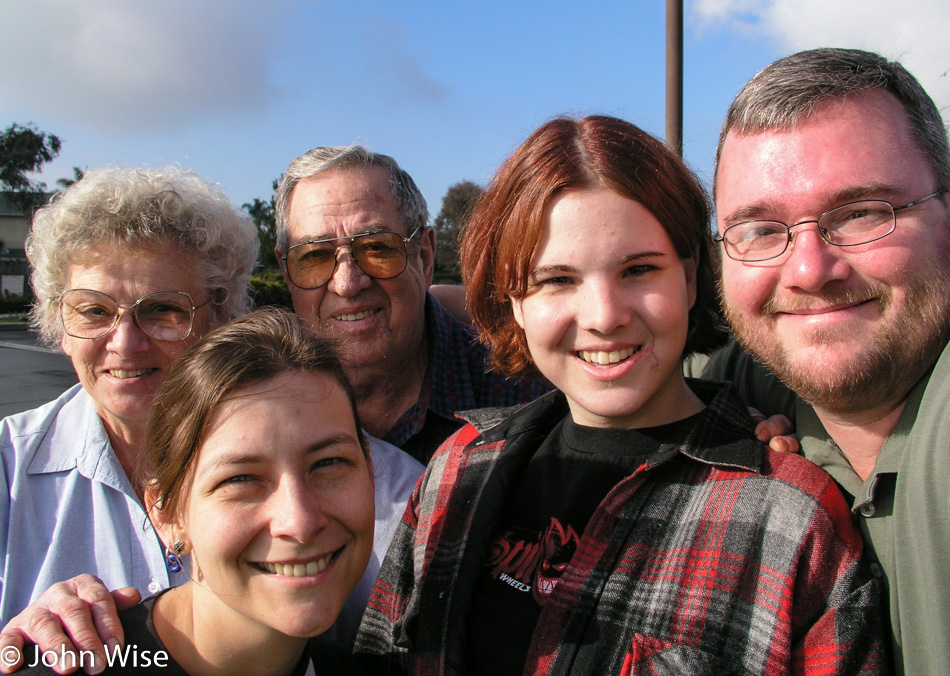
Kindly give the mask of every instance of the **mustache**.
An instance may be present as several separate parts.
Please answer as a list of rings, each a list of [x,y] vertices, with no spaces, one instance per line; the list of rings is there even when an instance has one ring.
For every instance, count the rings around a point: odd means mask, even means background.
[[[844,306],[857,305],[872,300],[880,300],[882,304],[886,306],[890,299],[890,291],[886,286],[872,283],[858,288],[823,288],[820,292],[810,293],[803,293],[786,296],[780,300],[773,297],[767,300],[761,307],[761,314],[769,317],[779,313],[809,312],[833,306]]]

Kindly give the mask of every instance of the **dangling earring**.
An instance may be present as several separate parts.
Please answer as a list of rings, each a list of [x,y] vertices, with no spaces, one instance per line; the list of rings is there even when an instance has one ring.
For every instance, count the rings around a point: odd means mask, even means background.
[[[182,565],[180,556],[185,544],[183,541],[178,540],[173,544],[171,548],[166,547],[166,565],[171,573],[176,573],[182,570]]]

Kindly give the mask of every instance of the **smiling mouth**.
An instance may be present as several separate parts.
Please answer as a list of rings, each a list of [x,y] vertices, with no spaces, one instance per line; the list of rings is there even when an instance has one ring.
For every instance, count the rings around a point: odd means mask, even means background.
[[[107,372],[114,377],[121,379],[133,378],[141,376],[156,370],[158,370],[153,368],[148,368],[144,369],[130,370],[112,369]]]
[[[306,563],[285,564],[264,562],[254,563],[254,566],[272,575],[288,577],[303,577],[316,575],[326,569],[338,552],[335,552],[320,559],[313,560]]]
[[[640,350],[640,346],[626,348],[616,351],[590,351],[582,350],[577,353],[582,360],[588,363],[596,365],[612,365],[624,361]]]
[[[347,322],[352,321],[358,321],[369,317],[378,312],[378,310],[366,310],[356,313],[341,314],[333,317],[334,320]]]

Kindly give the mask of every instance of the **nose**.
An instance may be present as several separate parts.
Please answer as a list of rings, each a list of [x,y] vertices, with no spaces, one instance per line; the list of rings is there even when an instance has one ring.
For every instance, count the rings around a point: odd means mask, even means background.
[[[358,265],[349,247],[339,247],[336,252],[337,263],[328,285],[328,290],[342,297],[352,297],[372,284],[372,280]]]
[[[782,269],[782,279],[785,286],[809,292],[818,292],[829,282],[846,279],[850,273],[850,267],[846,259],[847,254],[839,247],[827,243],[819,233],[817,223],[809,221],[801,224],[792,231],[792,238]]]
[[[583,285],[583,292],[575,295],[575,310],[579,327],[585,330],[607,335],[631,322],[631,312],[629,308],[629,300],[614,280],[605,279],[586,281]]]
[[[269,501],[270,532],[273,537],[284,537],[299,542],[306,542],[327,525],[328,520],[323,511],[318,490],[302,477],[284,475]]]
[[[130,310],[120,309],[120,317],[114,328],[108,336],[108,349],[120,355],[131,355],[148,349],[150,345],[150,339],[136,322]]]

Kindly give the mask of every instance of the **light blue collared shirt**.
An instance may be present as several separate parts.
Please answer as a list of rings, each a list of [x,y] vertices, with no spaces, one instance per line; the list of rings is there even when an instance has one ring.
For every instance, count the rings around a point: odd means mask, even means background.
[[[188,582],[187,570],[172,575],[166,568],[163,547],[110,444],[103,425],[88,394],[77,384],[50,404],[0,420],[0,568],[0,628],[55,583],[86,573],[99,577],[108,589],[133,586],[146,598],[168,587]],[[374,464],[376,513],[374,547],[366,572],[347,601],[329,634],[349,647],[353,639],[381,563],[413,489],[424,467],[400,449],[366,434]]]
[[[126,473],[114,454],[103,425],[88,394],[78,384],[53,401],[33,410],[7,417],[0,422],[0,582],[0,626],[4,624],[55,583],[86,572],[98,576],[109,589],[128,586],[137,588],[146,597],[187,580],[185,573],[170,574],[165,565],[164,550]]]

